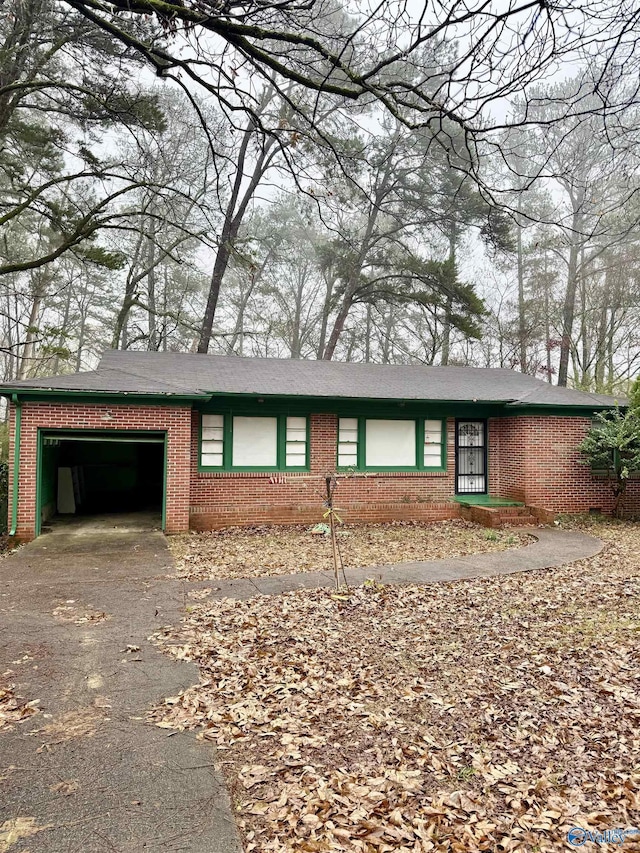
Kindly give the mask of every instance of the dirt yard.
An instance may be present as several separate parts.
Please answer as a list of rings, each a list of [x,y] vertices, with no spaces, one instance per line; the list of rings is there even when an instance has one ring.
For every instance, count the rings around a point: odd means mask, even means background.
[[[190,580],[222,579],[286,574],[309,571],[332,570],[332,553],[330,539],[326,534],[311,534],[312,527],[290,526],[265,526],[248,529],[236,528],[171,537],[168,541],[177,565],[177,576]],[[525,532],[495,531],[459,520],[437,523],[403,523],[342,526],[338,532],[339,547],[346,567],[356,568],[418,560],[427,560],[461,556],[473,553],[496,551],[525,544],[531,540]]]
[[[567,832],[573,827],[602,831],[640,826],[640,526],[596,523],[589,530],[607,542],[601,555],[566,568],[422,587],[390,588],[367,584],[344,596],[324,591],[298,591],[280,596],[195,604],[181,626],[156,637],[175,656],[199,662],[203,683],[170,700],[153,715],[159,726],[193,729],[218,746],[235,802],[246,852],[364,851],[526,851],[542,853],[568,849]],[[589,844],[590,849],[639,851],[640,835],[627,835],[624,844]]]

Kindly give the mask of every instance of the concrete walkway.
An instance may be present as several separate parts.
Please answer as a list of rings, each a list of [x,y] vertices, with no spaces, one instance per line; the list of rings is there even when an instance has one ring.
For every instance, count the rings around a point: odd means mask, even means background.
[[[187,582],[167,579],[174,569],[163,534],[142,528],[127,529],[125,518],[118,524],[90,524],[71,531],[62,525],[0,562],[0,684],[15,683],[18,696],[40,700],[41,713],[0,732],[0,851],[11,853],[174,853],[238,853],[240,847],[227,794],[215,764],[214,747],[189,735],[144,724],[149,707],[199,681],[197,666],[161,655],[146,639],[158,626],[179,623],[190,590],[213,586],[213,596],[247,597],[295,589],[332,587],[333,574],[324,572],[229,581]],[[536,528],[536,543],[522,548],[452,559],[347,571],[350,584],[374,577],[386,583],[427,583],[553,567],[595,555],[603,546],[599,540],[578,532]]]
[[[556,567],[594,556],[601,551],[603,544],[601,540],[578,531],[569,531],[556,528],[538,527],[526,530],[536,541],[528,545],[503,551],[430,561],[420,561],[380,566],[373,568],[345,569],[349,584],[358,585],[368,578],[374,578],[383,583],[400,584],[443,582],[461,579],[506,574],[538,569]],[[232,580],[210,581],[202,586],[216,584],[212,597],[219,598],[225,597],[248,598],[260,593],[269,595],[302,588],[330,588],[335,584],[333,572],[312,572],[257,578],[243,578]]]
[[[39,699],[42,712],[15,725],[12,731],[0,727],[0,851],[39,853],[236,853],[240,848],[225,786],[214,766],[215,748],[189,735],[144,724],[149,707],[199,681],[197,666],[165,657],[146,640],[155,628],[179,622],[186,600],[187,585],[166,579],[173,565],[162,533],[92,524],[73,532],[61,526],[0,561],[0,684],[15,683],[17,694],[27,700]],[[13,826],[19,839],[9,845],[6,833]],[[30,827],[41,831],[20,838]]]

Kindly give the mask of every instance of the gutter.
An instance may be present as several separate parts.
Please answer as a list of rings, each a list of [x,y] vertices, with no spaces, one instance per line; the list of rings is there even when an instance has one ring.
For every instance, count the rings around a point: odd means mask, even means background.
[[[18,395],[14,393],[11,398],[16,412],[14,438],[13,467],[12,488],[11,525],[8,536],[16,536],[18,517],[19,477],[20,461],[21,437],[22,403],[18,400]]]
[[[511,410],[526,409],[545,410],[549,409],[558,410],[579,411],[592,411],[610,409],[614,407],[613,405],[595,401],[588,403],[572,403],[568,404],[564,403],[532,403],[525,400],[506,404],[505,408]],[[627,408],[624,404],[621,408]]]
[[[65,397],[90,398],[99,400],[105,398],[112,398],[116,399],[125,398],[130,399],[134,402],[142,400],[148,400],[156,403],[162,400],[173,401],[184,401],[209,400],[209,394],[175,394],[167,392],[134,392],[110,390],[95,390],[40,388],[33,386],[16,387],[6,386],[0,386],[0,395],[8,398],[18,394],[41,398],[54,398]]]

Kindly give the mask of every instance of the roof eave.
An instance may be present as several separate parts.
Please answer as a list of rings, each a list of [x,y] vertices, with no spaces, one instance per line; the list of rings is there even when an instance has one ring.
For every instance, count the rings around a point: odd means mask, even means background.
[[[102,390],[49,388],[41,388],[30,386],[0,386],[0,396],[9,398],[14,396],[21,397],[31,397],[35,396],[52,397],[99,398],[112,397],[139,400],[145,399],[185,401],[201,400],[205,401],[211,398],[211,395],[204,393],[179,393],[155,391],[140,392],[132,391]]]
[[[206,395],[211,399],[222,397],[238,398],[283,399],[314,400],[338,400],[368,402],[403,402],[410,403],[433,402],[440,404],[452,404],[471,403],[481,405],[504,405],[511,402],[507,400],[471,398],[466,397],[446,399],[423,396],[424,397],[369,397],[338,394],[334,393],[305,395],[292,393],[265,393],[256,391],[244,392],[210,391]]]
[[[563,403],[559,402],[549,403],[538,403],[527,401],[521,401],[517,400],[512,402],[507,403],[506,406],[511,409],[539,409],[543,410],[550,409],[564,409],[569,410],[592,411],[601,409],[604,410],[612,408],[611,404],[607,404],[595,401],[588,403]]]

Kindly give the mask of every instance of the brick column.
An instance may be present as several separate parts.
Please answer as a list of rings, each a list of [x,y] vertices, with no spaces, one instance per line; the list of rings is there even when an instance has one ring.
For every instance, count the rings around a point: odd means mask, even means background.
[[[312,473],[323,475],[335,472],[337,464],[337,441],[338,419],[336,415],[322,413],[310,415],[310,464]]]

